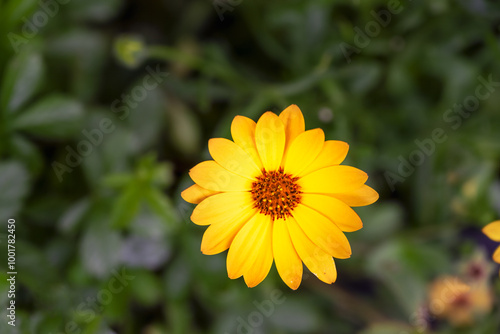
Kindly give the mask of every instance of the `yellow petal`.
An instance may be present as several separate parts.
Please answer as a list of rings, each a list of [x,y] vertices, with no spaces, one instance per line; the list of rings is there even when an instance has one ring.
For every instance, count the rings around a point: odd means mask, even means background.
[[[222,191],[249,191],[252,187],[252,180],[233,173],[224,168],[214,161],[211,160],[202,162],[197,165],[190,170],[189,174],[193,181],[202,187],[209,190],[221,192]]]
[[[282,160],[285,143],[285,128],[278,116],[271,112],[265,112],[260,118],[257,123],[255,133],[255,138],[256,146],[264,167],[268,171],[274,171],[279,169]]]
[[[181,192],[181,196],[185,201],[193,204],[197,204],[204,200],[205,199],[215,194],[220,193],[215,191],[214,191],[203,188],[200,186],[196,184],[195,184]]]
[[[250,155],[253,159],[255,164],[259,167],[260,171],[264,167],[259,156],[255,142],[255,133],[256,123],[251,119],[244,116],[236,116],[233,120],[231,127],[231,134],[234,142]]]
[[[331,196],[318,194],[302,194],[301,203],[304,205],[317,211],[337,225],[342,231],[350,232],[358,230],[362,228],[362,221],[355,211],[343,202]]]
[[[301,192],[312,193],[341,193],[359,188],[365,183],[369,176],[364,172],[356,168],[349,166],[339,165],[324,168],[311,173],[299,179],[297,183],[301,188]]]
[[[257,253],[255,261],[243,274],[245,282],[249,288],[255,287],[265,279],[271,268],[273,261],[272,236],[272,223],[270,223],[268,227],[264,233],[261,237],[263,241],[259,247],[254,247],[253,252]]]
[[[250,155],[239,146],[230,140],[222,138],[214,138],[209,140],[209,151],[213,159],[220,165],[226,169],[236,174],[252,179],[261,174],[261,171],[255,163]]]
[[[276,219],[273,224],[273,251],[276,267],[279,274],[282,279],[291,289],[296,290],[301,283],[303,271],[303,266],[299,256],[296,251],[291,240],[286,221],[282,219]]]
[[[496,221],[495,221],[485,226],[482,230],[484,234],[488,236],[491,240],[495,241],[500,242],[500,220]]]
[[[321,151],[314,161],[301,172],[298,176],[303,176],[320,169],[331,166],[335,165],[339,165],[345,158],[347,154],[350,146],[346,143],[341,141],[330,140],[325,142]]]
[[[207,198],[195,207],[191,216],[191,220],[198,225],[208,225],[216,223],[226,223],[231,221],[242,214],[246,211],[250,211],[253,206],[253,200],[250,192],[225,192],[223,193],[217,194]]]
[[[215,223],[210,225],[204,233],[201,245],[201,250],[203,254],[210,255],[217,254],[224,251],[229,248],[234,238],[247,221],[248,222],[258,211],[247,206],[245,210],[236,209],[236,214],[233,216],[228,215],[226,219],[218,221]]]
[[[305,123],[303,115],[301,111],[297,105],[292,104],[280,113],[279,117],[283,123],[285,127],[286,138],[285,151],[286,152],[296,137],[300,134],[305,131]]]
[[[359,188],[345,192],[332,194],[328,194],[342,201],[348,205],[352,207],[356,207],[369,205],[377,201],[379,197],[378,193],[373,189],[366,185],[364,185]]]
[[[294,247],[301,259],[311,272],[317,276],[322,281],[329,284],[335,282],[337,277],[337,273],[334,261],[331,255],[328,254],[311,241],[303,231],[293,217],[288,217],[286,221]]]
[[[348,240],[342,231],[334,223],[324,216],[316,211],[304,205],[300,204],[293,210],[292,214],[295,219],[301,228],[310,240],[330,255],[334,257],[343,259],[351,257],[351,249]]]
[[[297,136],[290,146],[285,160],[283,164],[285,172],[296,176],[314,161],[323,148],[325,136],[323,130],[319,129],[314,129],[303,132]]]
[[[272,227],[272,224],[270,216],[260,214],[256,214],[240,229],[230,246],[227,258],[227,264],[228,276],[232,279],[238,278],[248,271],[248,270],[255,262],[258,254],[255,250],[261,248],[263,243],[268,241],[268,234]]]
[[[493,256],[493,260],[498,263],[500,263],[500,247],[498,247],[494,253]]]

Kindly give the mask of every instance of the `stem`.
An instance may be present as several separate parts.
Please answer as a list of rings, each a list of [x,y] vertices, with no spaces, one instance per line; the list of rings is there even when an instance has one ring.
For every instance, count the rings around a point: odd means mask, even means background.
[[[356,322],[362,321],[367,324],[370,324],[378,322],[385,322],[391,320],[374,308],[369,303],[355,295],[352,294],[345,290],[333,285],[326,285],[318,280],[305,280],[304,283],[319,294],[328,298],[335,306],[339,310],[347,317]]]
[[[164,46],[152,46],[148,48],[148,53],[151,58],[160,59],[169,62],[176,62],[184,65],[192,69],[200,71],[206,75],[215,77],[233,86],[238,86],[239,89],[248,88],[247,80],[231,71],[229,71],[219,63],[191,54],[172,48]]]

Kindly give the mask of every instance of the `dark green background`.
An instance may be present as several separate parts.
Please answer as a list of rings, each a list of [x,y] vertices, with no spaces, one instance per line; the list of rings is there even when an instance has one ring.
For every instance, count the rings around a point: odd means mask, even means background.
[[[489,262],[495,245],[479,232],[482,226],[500,217],[500,86],[492,86],[492,93],[467,115],[448,110],[476,93],[480,77],[500,81],[500,5],[495,1],[437,0],[401,2],[380,27],[373,13],[386,11],[393,1],[296,1],[232,0],[174,1],[66,0],[62,1],[0,0],[0,206],[1,246],[0,305],[8,303],[6,273],[7,218],[16,218],[16,329],[21,333],[237,333],[242,321],[259,323],[252,333],[368,333],[399,334],[416,332],[411,316],[426,303],[427,285],[440,274],[451,274],[478,249],[484,249]],[[344,140],[351,145],[346,163],[369,172],[369,184],[381,194],[378,203],[358,210],[366,227],[348,235],[354,252],[351,259],[337,261],[338,281],[330,287],[308,274],[297,291],[290,291],[273,268],[264,283],[249,290],[241,279],[234,281],[226,277],[225,254],[205,256],[199,251],[203,229],[188,220],[193,207],[178,196],[191,183],[186,172],[198,162],[208,159],[207,140],[212,137],[230,137],[230,122],[236,114],[257,119],[267,109],[278,113],[293,102],[304,111],[307,129],[322,127],[328,139]],[[436,333],[499,333],[499,310],[497,306],[469,329],[453,329],[444,321],[428,318]],[[123,102],[132,91],[139,95],[144,78],[157,69],[168,74],[155,89],[146,90],[142,101]],[[96,143],[81,160],[73,156],[74,168],[67,165],[68,152],[83,147],[87,131],[95,134]],[[425,142],[432,151],[409,172],[401,163],[422,154],[416,141]],[[120,285],[112,277],[123,271],[134,278]],[[442,129],[446,140],[430,143],[434,129]],[[0,333],[11,333],[3,306]],[[498,265],[489,278],[498,296]],[[108,294],[111,283],[121,291]],[[108,134],[99,130],[104,118]],[[268,306],[264,315],[255,304]],[[344,56],[341,48],[349,48],[349,60]],[[386,181],[389,174],[395,187]]]

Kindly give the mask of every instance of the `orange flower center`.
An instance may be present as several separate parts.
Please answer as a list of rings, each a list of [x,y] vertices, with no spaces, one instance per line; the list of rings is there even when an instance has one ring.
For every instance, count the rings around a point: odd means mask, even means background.
[[[464,293],[462,293],[454,298],[452,302],[452,305],[459,308],[464,308],[470,306],[470,302],[471,302],[468,294]]]
[[[301,195],[300,187],[295,182],[299,179],[289,174],[285,174],[282,168],[278,169],[280,170],[268,172],[263,168],[262,175],[257,177],[257,181],[253,182],[251,191],[254,202],[254,208],[260,209],[260,213],[271,216],[273,220],[281,218],[285,218],[291,215],[291,211],[300,203]]]

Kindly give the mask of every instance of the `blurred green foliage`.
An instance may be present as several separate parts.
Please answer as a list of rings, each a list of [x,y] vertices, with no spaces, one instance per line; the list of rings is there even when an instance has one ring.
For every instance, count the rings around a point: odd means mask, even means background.
[[[18,333],[330,333],[397,334],[417,332],[412,316],[426,304],[428,284],[438,275],[456,273],[458,265],[481,247],[492,253],[495,245],[479,232],[481,227],[500,216],[500,95],[496,84],[470,113],[453,111],[454,104],[465,104],[475,94],[481,78],[500,82],[500,4],[494,1],[437,0],[397,2],[398,12],[381,17],[395,1],[242,1],[0,0],[0,220],[5,227],[8,218],[16,218],[16,316]],[[199,250],[203,229],[189,222],[192,207],[178,196],[190,184],[187,169],[208,157],[206,141],[212,137],[230,137],[230,122],[236,114],[256,119],[267,110],[278,112],[294,102],[305,114],[307,128],[323,127],[327,138],[347,141],[351,148],[346,162],[369,172],[371,184],[382,196],[375,205],[358,209],[366,228],[348,235],[353,247],[353,258],[338,262],[339,281],[328,287],[307,274],[298,292],[290,291],[280,280],[274,268],[264,283],[253,289],[226,277],[225,255],[203,256]],[[475,326],[458,330],[429,315],[426,329],[438,333],[499,333],[499,304]],[[443,129],[446,139],[426,154],[416,141],[429,143],[435,129]],[[7,267],[3,259],[0,274],[0,302],[7,306]],[[408,161],[422,152],[426,158],[401,175],[402,161]],[[0,332],[14,334],[3,307]],[[7,227],[1,233],[2,254],[6,254]],[[270,295],[280,291],[283,303],[272,303]],[[159,69],[169,75],[160,80],[151,74]],[[497,276],[493,277],[497,299],[500,288]]]

